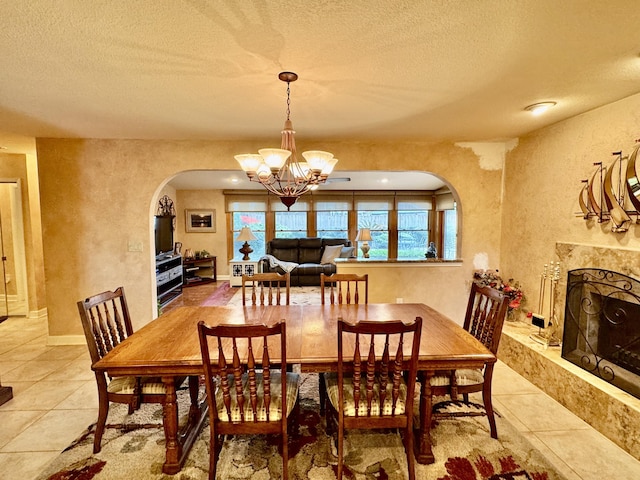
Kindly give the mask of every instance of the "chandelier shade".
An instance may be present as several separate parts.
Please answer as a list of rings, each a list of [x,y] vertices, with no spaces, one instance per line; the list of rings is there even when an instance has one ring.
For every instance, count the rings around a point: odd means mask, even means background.
[[[305,161],[298,161],[295,140],[295,134],[290,117],[290,83],[298,79],[298,75],[292,72],[280,72],[279,79],[287,83],[287,115],[281,135],[281,148],[264,148],[259,150],[257,154],[241,154],[234,157],[250,180],[261,184],[271,193],[278,196],[284,205],[289,209],[299,197],[325,182],[338,161],[332,153],[317,150],[303,152],[302,156]]]

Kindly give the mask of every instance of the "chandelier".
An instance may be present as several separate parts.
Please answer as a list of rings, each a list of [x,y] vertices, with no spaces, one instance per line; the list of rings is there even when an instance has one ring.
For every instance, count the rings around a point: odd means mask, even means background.
[[[290,83],[298,80],[298,74],[291,72],[281,72],[278,77],[282,81],[287,83],[287,103],[286,118],[282,135],[280,149],[268,148],[260,149],[257,154],[241,154],[234,157],[248,177],[250,181],[259,182],[271,193],[277,195],[288,210],[300,196],[326,182],[328,177],[338,160],[333,158],[333,154],[323,151],[308,151],[301,153],[305,160],[301,162],[297,158],[293,126],[290,117]]]

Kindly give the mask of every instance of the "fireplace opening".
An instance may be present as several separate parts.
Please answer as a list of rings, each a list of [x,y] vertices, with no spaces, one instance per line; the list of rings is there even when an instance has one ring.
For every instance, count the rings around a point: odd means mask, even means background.
[[[562,357],[589,372],[628,392],[640,399],[640,282],[633,278],[609,270],[593,269],[578,269],[568,272],[567,290],[562,351]]]

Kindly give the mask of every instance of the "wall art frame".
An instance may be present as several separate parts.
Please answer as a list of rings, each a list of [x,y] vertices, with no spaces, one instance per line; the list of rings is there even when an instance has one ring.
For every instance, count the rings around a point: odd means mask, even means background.
[[[185,231],[189,233],[216,233],[216,219],[215,210],[199,209],[185,209]]]

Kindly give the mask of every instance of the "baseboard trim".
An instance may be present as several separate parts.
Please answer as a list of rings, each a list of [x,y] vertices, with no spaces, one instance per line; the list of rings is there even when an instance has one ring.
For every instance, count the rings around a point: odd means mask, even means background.
[[[86,340],[84,335],[62,335],[58,336],[47,336],[47,346],[73,345],[86,345]]]
[[[39,319],[46,318],[48,315],[47,307],[39,310],[33,310],[28,313],[28,318],[31,319]]]

